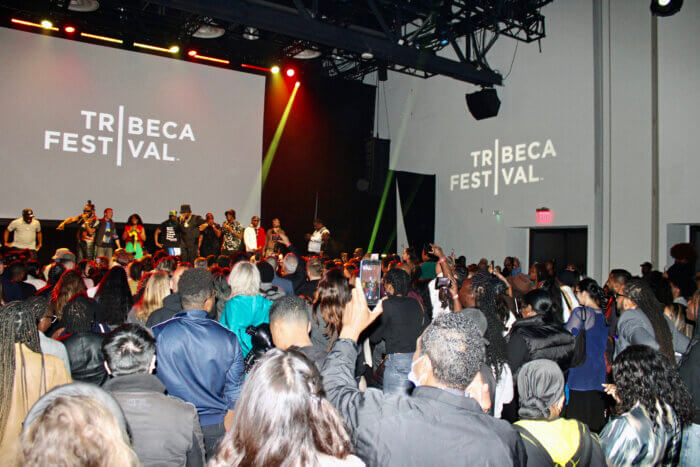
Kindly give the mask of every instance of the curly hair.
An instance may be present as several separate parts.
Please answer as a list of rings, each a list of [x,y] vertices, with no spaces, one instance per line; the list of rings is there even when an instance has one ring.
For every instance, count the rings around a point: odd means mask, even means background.
[[[633,345],[628,347],[617,356],[612,365],[613,378],[617,387],[617,394],[620,399],[618,408],[621,413],[629,411],[636,403],[640,403],[646,410],[654,424],[661,418],[667,426],[669,422],[666,411],[666,404],[671,407],[683,426],[693,423],[694,407],[693,399],[675,367],[667,357],[647,346],[639,345]],[[659,413],[660,408],[664,413]]]
[[[642,311],[651,323],[654,333],[655,339],[660,347],[660,351],[673,362],[675,360],[671,331],[664,316],[664,305],[658,301],[649,285],[643,279],[637,278],[631,278],[625,286],[625,293]]]
[[[398,296],[404,296],[408,293],[410,284],[410,277],[407,272],[401,269],[394,268],[386,272],[384,276],[385,283],[392,286],[394,290],[394,294]]]
[[[488,344],[485,349],[486,353],[486,363],[493,368],[497,378],[500,378],[503,364],[507,362],[506,349],[506,342],[503,335],[505,329],[504,325],[509,315],[509,310],[504,300],[504,295],[508,287],[499,279],[493,278],[480,288],[480,293],[477,300],[480,309],[486,318],[487,322],[487,329],[484,337],[488,340]]]
[[[326,272],[323,278],[318,282],[317,295],[313,304],[312,319],[317,323],[320,315],[326,325],[326,329],[325,333],[326,337],[331,338],[340,332],[343,310],[351,298],[351,294],[349,285],[342,272],[336,269],[333,269]]]
[[[85,293],[87,289],[79,271],[75,268],[64,272],[52,291],[51,298],[47,311],[49,317],[54,317],[61,319],[64,308],[73,297],[81,293]]]

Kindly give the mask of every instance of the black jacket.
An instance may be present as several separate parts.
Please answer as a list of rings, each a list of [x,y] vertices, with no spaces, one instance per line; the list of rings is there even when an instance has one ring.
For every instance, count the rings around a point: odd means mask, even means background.
[[[683,358],[680,363],[679,372],[682,379],[693,397],[695,408],[695,413],[694,424],[700,424],[700,332],[696,326],[693,338]]]
[[[358,456],[369,466],[450,466],[471,464],[482,466],[525,466],[527,457],[520,435],[506,422],[492,417],[484,413],[478,403],[473,399],[434,387],[417,387],[411,396],[394,394],[385,396],[381,391],[371,388],[361,393],[353,376],[357,354],[357,347],[351,340],[341,339],[335,342],[323,366],[323,381],[328,398],[342,415],[351,431],[351,436]]]
[[[163,299],[163,307],[154,311],[149,317],[146,324],[149,328],[170,319],[176,314],[183,310],[179,294],[177,293],[172,293]]]
[[[91,332],[72,334],[60,340],[65,346],[68,356],[71,368],[71,376],[74,381],[80,381],[98,385],[102,385],[107,378],[107,374],[104,365],[104,359],[101,347],[104,336],[105,335]]]
[[[102,388],[112,394],[121,406],[131,431],[134,449],[144,466],[181,465],[191,466],[204,466],[204,456],[203,439],[196,408],[191,404],[172,396],[165,395],[165,385],[154,375],[143,373],[116,377],[107,381]]]
[[[512,325],[509,341],[507,345],[507,353],[510,366],[514,376],[523,364],[536,359],[549,359],[557,363],[563,371],[568,371],[573,353],[575,339],[573,335],[567,331],[561,326],[545,323],[541,314],[531,317],[518,320]]]

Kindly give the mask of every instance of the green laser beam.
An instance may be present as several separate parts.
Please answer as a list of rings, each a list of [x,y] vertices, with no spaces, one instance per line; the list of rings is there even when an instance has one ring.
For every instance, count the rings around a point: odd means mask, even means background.
[[[369,244],[367,249],[367,253],[372,253],[372,252],[381,220],[388,195],[388,192],[391,186],[391,182],[394,176],[394,171],[389,169],[385,184],[382,196],[376,217],[372,233]]]
[[[263,163],[261,175],[262,177],[262,187],[264,188],[272,163],[280,141],[289,115],[298,90],[300,86],[295,86],[276,129],[275,133],[266,153]]]

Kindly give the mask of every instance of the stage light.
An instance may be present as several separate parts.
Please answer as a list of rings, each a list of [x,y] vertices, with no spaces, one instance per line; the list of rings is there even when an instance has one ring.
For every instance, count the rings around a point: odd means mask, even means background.
[[[194,57],[194,58],[217,63],[226,64],[230,64],[230,60],[221,59],[213,57],[205,56],[197,54],[196,54],[192,56]]]
[[[295,87],[299,87],[300,86],[300,82],[298,80],[295,84]]]
[[[165,48],[151,45],[142,43],[134,42],[133,45],[135,47],[161,52],[168,53],[175,53],[179,52],[179,46],[173,46],[169,48]]]
[[[278,74],[280,71],[280,67],[275,65],[276,66],[271,67],[270,72],[274,74]]]
[[[657,16],[662,16],[662,17],[674,15],[676,13],[680,10],[683,4],[683,0],[652,0],[650,6],[651,13]]]
[[[536,223],[539,225],[551,225],[553,220],[553,214],[549,208],[544,207],[536,209]]]
[[[191,57],[195,57],[197,55],[197,51],[195,50],[190,50],[189,49],[188,54]]]
[[[286,71],[286,75],[289,77],[293,77],[295,74],[295,70],[291,68],[288,68]]]
[[[68,33],[74,33],[75,31],[75,27],[71,26],[66,26],[64,29],[65,32]]]
[[[41,24],[42,28],[47,29],[53,29],[53,25],[51,21],[47,20],[42,20],[40,24]]]
[[[54,31],[58,31],[58,28],[54,27],[50,27],[48,28],[44,27],[44,25],[14,18],[12,18],[11,21],[13,23],[25,26],[40,28],[53,30]]]
[[[81,32],[81,36],[84,37],[103,41],[108,42],[120,44],[123,44],[123,40],[104,36],[97,35]]]

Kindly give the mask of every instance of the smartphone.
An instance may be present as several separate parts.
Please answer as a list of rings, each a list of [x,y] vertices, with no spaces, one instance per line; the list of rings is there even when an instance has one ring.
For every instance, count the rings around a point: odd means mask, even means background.
[[[362,260],[360,266],[360,281],[369,307],[374,307],[378,302],[380,298],[381,268],[381,262],[378,260],[371,259],[369,260]]]
[[[447,277],[439,277],[438,279],[437,277],[435,284],[435,288],[438,289],[446,287],[449,287],[450,283],[450,279]]]
[[[179,256],[181,253],[181,248],[176,248],[172,247],[174,248],[168,248],[168,254],[171,256]]]

